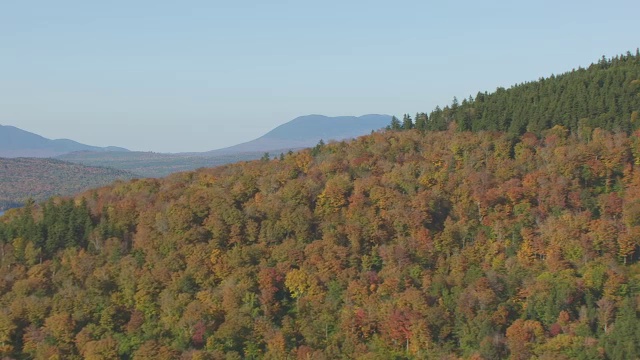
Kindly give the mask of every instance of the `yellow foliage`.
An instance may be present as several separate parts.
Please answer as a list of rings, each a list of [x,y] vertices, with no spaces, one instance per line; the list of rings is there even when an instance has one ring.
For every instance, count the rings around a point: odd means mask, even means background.
[[[221,250],[217,249],[213,249],[211,252],[210,256],[210,260],[213,265],[216,265],[220,259],[222,254]]]
[[[309,278],[308,274],[304,271],[299,269],[293,269],[287,273],[285,280],[285,285],[290,292],[293,298],[298,298],[302,296],[310,287]]]
[[[535,253],[532,245],[530,240],[524,240],[519,250],[518,251],[517,256],[519,261],[524,264],[530,265],[534,262],[535,258]]]
[[[7,344],[11,342],[11,338],[13,333],[17,327],[9,316],[8,311],[4,311],[0,313],[0,346],[10,346]]]
[[[308,151],[304,151],[306,152],[300,152],[296,154],[295,159],[296,167],[302,172],[306,174],[308,172],[310,164],[312,163],[313,159],[313,158]]]

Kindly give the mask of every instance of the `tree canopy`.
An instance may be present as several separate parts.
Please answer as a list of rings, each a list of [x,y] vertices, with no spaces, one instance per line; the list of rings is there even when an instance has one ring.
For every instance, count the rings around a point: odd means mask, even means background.
[[[271,158],[178,174],[162,179],[133,180],[82,193],[73,198],[58,198],[8,211],[0,220],[0,356],[12,358],[237,359],[285,359],[383,358],[387,359],[472,358],[630,359],[640,355],[640,132],[633,127],[559,124],[522,133],[502,128],[469,131],[456,119],[437,131],[438,115],[431,113],[397,120],[395,129]],[[597,72],[614,69],[614,59],[592,68]],[[458,103],[455,112],[470,108],[477,99]],[[503,92],[519,91],[531,85],[523,85]],[[637,57],[616,60],[626,65]],[[629,117],[638,108],[627,106]]]
[[[579,68],[563,74],[515,85],[508,89],[498,88],[494,93],[480,92],[464,100],[460,103],[455,97],[451,105],[436,108],[428,114],[420,113],[415,116],[416,127],[422,130],[446,130],[450,124],[454,122],[460,131],[503,131],[515,135],[521,135],[528,131],[538,134],[556,125],[561,125],[572,133],[587,132],[597,128],[615,131],[631,132],[640,128],[640,54],[638,51],[608,59],[604,58],[586,68]],[[401,129],[406,127],[391,124],[392,129]]]

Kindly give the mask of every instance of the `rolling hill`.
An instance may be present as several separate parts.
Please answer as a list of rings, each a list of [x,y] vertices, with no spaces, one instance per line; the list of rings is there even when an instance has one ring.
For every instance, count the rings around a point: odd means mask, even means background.
[[[126,171],[108,168],[80,165],[53,159],[29,158],[0,158],[0,210],[5,210],[12,207],[20,206],[29,198],[38,201],[43,201],[50,197],[57,195],[71,195],[92,188],[106,185],[118,180],[125,180],[138,177],[134,174]]]
[[[637,156],[630,156],[640,139],[595,128],[590,139],[573,137],[558,127],[540,138],[530,133],[514,140],[504,133],[390,131],[322,147],[314,155],[307,149],[278,160],[249,162],[150,179],[122,182],[76,196],[5,214],[0,220],[0,242],[6,250],[0,261],[3,355],[28,358],[102,358],[193,358],[316,358],[481,358],[636,358],[640,337],[637,307],[640,290],[638,252],[640,201],[640,173]]]
[[[367,134],[374,130],[382,129],[389,124],[391,117],[386,115],[367,115],[359,117],[344,116],[340,117],[329,117],[318,115],[309,115],[300,117],[281,125],[258,139],[245,143],[222,149],[199,153],[185,153],[169,154],[145,152],[78,152],[62,155],[58,159],[71,162],[94,166],[105,166],[130,171],[145,177],[162,177],[176,172],[192,170],[203,167],[212,167],[242,161],[260,159],[267,151],[273,156],[293,150],[314,146],[322,139],[326,141],[348,139]]]
[[[596,102],[623,88],[626,95],[603,107],[607,114],[589,111],[590,117],[580,122],[581,111],[551,92],[537,100],[547,103],[536,118],[519,119],[504,110],[531,99],[517,97],[519,87],[502,91],[483,109],[476,98],[461,107],[466,110],[484,109],[484,117],[449,106],[421,121],[447,130],[416,128],[407,120],[404,127],[299,151],[273,160],[246,162],[176,174],[165,178],[126,181],[6,213],[0,220],[0,356],[11,358],[246,359],[639,359],[640,353],[640,134],[632,116],[639,111],[634,76],[640,68],[640,55],[586,69],[593,78],[626,75],[623,83],[605,82],[592,90]],[[556,85],[582,78],[569,76],[543,79]],[[509,123],[491,124],[488,119],[510,119]],[[468,115],[469,129],[458,123]],[[554,112],[567,116],[547,119]]]
[[[42,158],[53,157],[77,151],[108,152],[125,152],[129,150],[117,147],[98,147],[82,144],[72,140],[64,139],[51,140],[38,135],[18,128],[13,126],[0,125],[0,157],[8,158],[23,157],[37,157]]]

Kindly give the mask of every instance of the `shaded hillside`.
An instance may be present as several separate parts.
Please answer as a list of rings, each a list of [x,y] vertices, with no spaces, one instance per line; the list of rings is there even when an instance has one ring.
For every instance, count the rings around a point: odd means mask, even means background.
[[[213,156],[204,156],[195,154],[191,155],[185,154],[168,154],[148,152],[111,152],[107,153],[85,152],[77,152],[58,157],[58,159],[70,162],[92,166],[101,166],[114,168],[132,172],[138,174],[143,177],[162,177],[173,173],[193,170],[204,167],[212,167],[242,161],[246,161],[258,159],[263,156],[263,152],[244,153]]]
[[[116,147],[108,147],[102,148],[79,143],[72,140],[64,139],[51,140],[30,132],[28,132],[12,126],[6,126],[0,125],[0,157],[10,158],[21,157],[52,157],[76,151],[93,151],[97,152],[114,151],[128,151],[127,149]]]
[[[315,146],[321,140],[325,141],[349,139],[368,134],[373,131],[382,129],[390,123],[391,115],[377,115],[373,114],[358,117],[350,116],[329,117],[321,115],[309,115],[299,117],[279,126],[257,139],[230,147],[211,151],[203,154],[212,155],[217,155],[252,152],[281,152]]]
[[[459,130],[481,130],[504,131],[514,135],[520,135],[527,131],[537,133],[557,125],[562,125],[573,133],[588,133],[596,127],[603,129],[628,132],[640,128],[640,53],[636,52],[608,59],[602,59],[587,68],[579,68],[563,74],[512,86],[510,89],[498,88],[494,93],[480,92],[474,97],[460,101],[455,98],[451,105],[437,108],[428,114],[419,112],[413,120],[415,127],[424,130],[446,130],[451,123],[455,122]],[[394,128],[411,127],[412,123],[397,121]]]
[[[259,161],[172,175],[165,179],[136,180],[90,191],[69,201],[49,202],[42,207],[10,212],[1,218],[0,299],[0,343],[3,356],[42,358],[50,357],[187,359],[288,358],[310,359],[361,358],[408,359],[457,357],[478,358],[628,359],[640,356],[639,302],[640,170],[640,134],[611,133],[599,129],[573,137],[565,128],[555,127],[539,136],[529,133],[517,138],[501,133],[390,131],[287,155],[283,160]]]
[[[95,187],[103,186],[118,180],[130,179],[137,176],[132,173],[114,169],[79,165],[52,159],[22,158],[9,159],[0,157],[0,210],[19,206],[30,197],[36,201],[42,201],[54,195],[71,195]]]

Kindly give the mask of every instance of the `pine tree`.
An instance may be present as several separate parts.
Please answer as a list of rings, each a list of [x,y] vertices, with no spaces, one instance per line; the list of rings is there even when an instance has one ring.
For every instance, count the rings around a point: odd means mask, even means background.
[[[427,114],[423,113],[417,113],[415,119],[415,128],[420,130],[423,131],[427,129],[427,123],[428,119]]]
[[[640,355],[640,321],[635,306],[635,302],[633,298],[628,298],[623,301],[622,306],[616,318],[613,331],[608,335],[605,341],[605,349],[609,359],[637,359]]]
[[[398,119],[394,116],[392,116],[391,122],[389,126],[388,125],[388,129],[395,130],[400,130],[402,127],[402,125]]]
[[[414,128],[414,124],[410,116],[411,115],[405,114],[403,118],[402,127],[403,130],[409,130]]]

